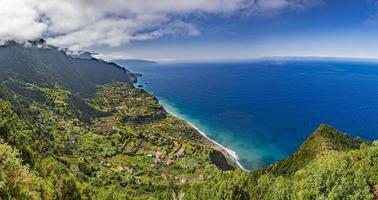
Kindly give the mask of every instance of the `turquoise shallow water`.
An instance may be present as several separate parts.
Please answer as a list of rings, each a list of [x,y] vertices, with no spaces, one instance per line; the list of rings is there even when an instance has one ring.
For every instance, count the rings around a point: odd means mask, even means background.
[[[308,136],[313,131],[322,123],[327,123],[353,136],[359,136],[365,139],[374,140],[378,137],[378,63],[346,61],[321,61],[277,61],[206,63],[196,63],[141,65],[127,66],[131,71],[144,74],[139,81],[146,90],[156,95],[165,108],[197,126],[211,138],[236,152],[243,166],[249,169],[261,168],[278,160],[283,159],[293,153]]]

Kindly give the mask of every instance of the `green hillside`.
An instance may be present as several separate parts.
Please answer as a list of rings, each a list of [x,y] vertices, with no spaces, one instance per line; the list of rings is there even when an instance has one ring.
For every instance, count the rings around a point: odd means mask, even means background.
[[[266,168],[252,172],[240,170],[224,151],[204,138],[185,122],[170,115],[160,106],[156,98],[141,89],[134,88],[132,84],[136,77],[128,71],[114,64],[94,59],[80,59],[67,56],[64,52],[52,47],[39,48],[35,46],[27,47],[14,43],[8,43],[0,48],[0,199],[205,199],[373,199],[374,193],[378,193],[378,143],[372,143],[354,139],[326,125],[321,125],[291,157]]]
[[[328,154],[332,154],[334,152],[347,151],[351,150],[358,149],[362,142],[362,141],[354,139],[323,123],[315,132],[311,134],[308,138],[292,156],[285,160],[281,161],[265,170],[270,173],[278,175],[290,175],[294,173],[305,166],[318,157],[324,156]]]

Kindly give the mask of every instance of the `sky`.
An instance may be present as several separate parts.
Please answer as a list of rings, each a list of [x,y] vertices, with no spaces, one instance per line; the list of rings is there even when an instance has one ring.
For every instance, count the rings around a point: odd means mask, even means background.
[[[50,44],[60,47],[66,47],[75,51],[81,50],[95,52],[100,57],[108,60],[134,58],[161,61],[186,61],[250,59],[277,56],[294,56],[299,57],[308,56],[362,58],[378,58],[378,0],[372,0],[105,0],[0,0],[0,43],[10,40],[24,41],[43,38]]]

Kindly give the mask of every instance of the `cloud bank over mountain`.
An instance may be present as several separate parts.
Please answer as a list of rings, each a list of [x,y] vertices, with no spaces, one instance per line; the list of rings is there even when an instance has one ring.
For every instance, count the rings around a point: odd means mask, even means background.
[[[158,38],[168,35],[191,35],[195,36],[201,34],[200,28],[196,24],[193,18],[197,19],[207,15],[229,16],[242,14],[248,16],[269,14],[282,12],[288,10],[306,9],[319,4],[322,0],[146,0],[142,1],[138,0],[63,0],[0,0],[0,41],[15,40],[31,40],[42,36],[51,44],[70,48],[74,50],[83,49],[97,45],[118,46],[132,41],[149,40]]]
[[[0,0],[0,41],[13,40],[24,40],[36,38],[41,36],[47,29],[48,25],[40,21],[41,13],[37,10],[38,5],[36,0]]]

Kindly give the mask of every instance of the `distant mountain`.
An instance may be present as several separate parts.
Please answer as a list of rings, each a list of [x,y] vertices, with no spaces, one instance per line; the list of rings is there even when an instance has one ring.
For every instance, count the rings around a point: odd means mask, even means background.
[[[346,61],[359,62],[363,61],[372,62],[378,62],[378,59],[374,58],[362,58],[342,57],[331,57],[311,56],[297,56],[299,57],[293,56],[275,56],[271,57],[263,57],[258,60],[275,61]]]
[[[120,65],[93,58],[89,52],[83,52],[74,55],[65,50],[47,45],[42,39],[21,44],[13,42],[8,42],[0,47],[0,199],[137,199],[183,199],[194,200],[201,199],[250,200],[323,199],[378,199],[378,142],[365,142],[359,139],[355,139],[327,125],[321,125],[298,149],[292,156],[265,168],[254,171],[244,171],[238,168],[234,160],[224,149],[208,140],[186,122],[175,117],[166,112],[157,99],[146,92],[133,86],[137,77]],[[149,61],[131,60],[123,63],[146,64],[155,64]]]
[[[85,59],[72,57],[66,54],[66,52],[55,47],[44,45],[43,41],[38,42],[32,42],[31,45],[19,44],[14,42],[10,42],[0,47],[0,82],[8,79],[11,77],[27,82],[46,84],[52,84],[56,82],[61,84],[76,92],[86,96],[94,94],[96,88],[96,84],[102,84],[109,83],[113,81],[121,81],[131,85],[135,79],[134,75],[124,68],[114,63],[110,63],[93,58]]]
[[[168,114],[155,98],[143,90],[135,88],[133,84],[136,80],[136,76],[124,68],[114,63],[92,58],[90,53],[85,52],[74,55],[66,50],[47,45],[43,40],[23,43],[8,42],[0,47],[0,199],[145,199],[149,197],[156,199],[168,199],[172,197],[171,184],[177,185],[193,183],[204,180],[211,173],[204,170],[214,170],[218,172],[222,169],[233,170],[236,165],[226,152],[205,138],[187,123]]]
[[[127,66],[134,66],[151,65],[158,64],[158,62],[148,60],[138,59],[124,59],[120,60],[115,60],[114,62],[122,66],[127,68]]]

